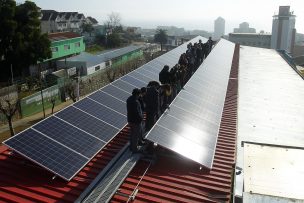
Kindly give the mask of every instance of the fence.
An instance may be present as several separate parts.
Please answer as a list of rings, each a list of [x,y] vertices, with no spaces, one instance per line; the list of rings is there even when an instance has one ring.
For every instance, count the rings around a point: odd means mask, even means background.
[[[42,104],[42,99],[41,94],[42,93],[38,92],[34,94],[25,98],[21,99],[20,103],[21,109],[21,113],[22,117],[24,117],[32,115],[36,113],[42,112],[43,107]],[[47,109],[52,107],[52,103],[51,100],[54,99],[55,99],[55,105],[61,103],[60,91],[59,90],[58,85],[54,85],[54,86],[47,88],[42,91],[44,103],[44,108]]]

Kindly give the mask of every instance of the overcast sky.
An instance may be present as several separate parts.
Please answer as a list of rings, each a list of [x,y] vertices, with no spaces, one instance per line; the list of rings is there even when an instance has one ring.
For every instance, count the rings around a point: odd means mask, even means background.
[[[272,19],[273,14],[278,12],[280,5],[289,5],[296,16],[296,26],[297,32],[304,33],[304,0],[215,0],[186,0],[182,1],[178,0],[85,0],[33,0],[37,5],[43,9],[53,9],[59,11],[76,11],[82,13],[86,16],[91,16],[96,18],[102,25],[108,14],[115,11],[121,15],[123,25],[130,26],[139,26],[145,28],[154,28],[159,25],[173,25],[179,27],[183,27],[186,29],[200,29],[213,32],[214,26],[214,20],[219,16],[223,17],[226,22],[226,34],[232,32],[234,27],[238,27],[241,22],[248,22],[251,27],[256,28],[257,32],[263,30],[271,33]],[[17,0],[18,3],[23,1]]]

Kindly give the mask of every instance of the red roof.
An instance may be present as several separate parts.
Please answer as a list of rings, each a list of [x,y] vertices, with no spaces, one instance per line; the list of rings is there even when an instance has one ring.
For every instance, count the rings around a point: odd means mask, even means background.
[[[177,202],[217,202],[222,201],[229,202],[231,196],[232,186],[233,168],[235,161],[236,139],[237,105],[237,101],[239,46],[236,46],[232,66],[221,124],[212,170],[199,170],[197,164],[191,161],[174,159],[167,156],[159,156],[156,163],[150,166],[145,175],[143,175],[149,163],[142,161],[138,162],[135,167],[128,176],[111,201],[118,202],[126,201],[127,197],[123,194],[131,194],[138,184],[139,190],[135,198],[135,202],[162,202],[166,201]],[[27,160],[16,153],[11,154],[12,151],[4,146],[0,147],[0,202],[74,202],[85,189],[128,141],[128,128],[126,127],[69,182],[67,182],[59,178],[52,179],[53,174]]]
[[[236,46],[234,54],[230,76],[221,123],[216,149],[212,170],[199,170],[197,165],[190,161],[183,161],[175,159],[167,155],[168,151],[163,151],[164,156],[158,156],[157,162],[149,167],[149,162],[140,161],[130,173],[112,199],[112,202],[124,202],[128,200],[128,196],[132,194],[136,194],[134,201],[137,202],[229,202],[231,197],[233,185],[233,176],[235,159],[236,145],[237,105],[238,74],[239,52],[239,46]],[[138,193],[133,193],[137,189]]]
[[[77,33],[73,32],[58,32],[56,33],[49,33],[48,36],[49,40],[53,41],[57,41],[69,39],[81,37],[82,36]]]
[[[60,178],[56,178],[52,181],[53,174],[27,160],[16,153],[11,154],[11,150],[3,146],[0,149],[0,202],[20,202],[24,203],[29,202],[74,202],[85,189],[95,178],[110,161],[123,147],[128,141],[128,130],[126,127],[78,173],[69,183]]]

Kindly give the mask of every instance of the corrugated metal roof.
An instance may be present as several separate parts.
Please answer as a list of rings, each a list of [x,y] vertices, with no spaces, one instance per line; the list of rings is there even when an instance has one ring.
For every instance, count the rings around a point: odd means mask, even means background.
[[[237,97],[238,51],[237,47],[234,55],[229,83],[225,103],[217,145],[213,167],[212,171],[199,170],[197,165],[186,160],[182,161],[161,156],[156,164],[151,166],[147,173],[143,178],[139,185],[140,192],[136,196],[136,201],[148,201],[203,202],[216,202],[223,201],[227,202],[230,200],[232,179],[233,166],[235,161],[235,143],[236,135]],[[59,178],[52,179],[53,175],[45,170],[33,164],[15,153],[11,155],[11,150],[2,147],[0,151],[0,202],[74,202],[78,197],[99,173],[128,141],[128,128],[125,128],[78,174],[70,182],[66,182]],[[147,163],[141,161],[134,169],[122,185],[120,192],[130,194],[143,173],[143,169],[146,169]],[[125,197],[117,194],[112,201],[124,201]]]
[[[212,170],[199,170],[198,165],[190,161],[173,158],[165,155],[172,154],[162,148],[158,154],[158,158],[155,163],[150,166],[148,162],[142,161],[139,162],[125,180],[114,196],[111,202],[123,202],[128,201],[129,196],[137,190],[134,202],[229,202],[231,197],[232,185],[233,169],[235,161],[236,143],[237,100],[238,86],[238,71],[239,47],[236,46],[232,64],[232,67],[222,116],[221,123]]]
[[[77,38],[82,36],[78,34],[73,32],[59,32],[57,33],[49,33],[48,36],[49,39],[54,42],[54,41],[58,41],[63,40]]]
[[[101,54],[97,55],[99,58],[103,59],[103,61],[105,61],[119,57],[131,52],[139,49],[143,47],[142,46],[138,46],[132,45],[131,46],[123,47],[125,48],[118,49],[111,51]]]
[[[304,129],[303,125],[304,121],[304,107],[302,104],[304,100],[304,81],[285,60],[274,50],[241,46],[240,57],[240,80],[238,114],[238,143],[237,166],[243,169],[243,149],[241,146],[241,141],[246,141],[270,144],[295,146],[304,147]],[[243,188],[243,178],[240,174],[236,179],[236,194],[241,196]]]
[[[141,48],[141,46],[132,46],[134,45],[126,47],[119,49],[117,49],[97,55],[90,54],[86,52],[83,52],[78,55],[71,57],[66,59],[66,61],[71,61],[85,62],[87,63],[87,67],[90,67],[101,64],[102,63],[110,60],[124,55],[133,51],[137,50]],[[64,59],[63,59],[59,61],[65,61]]]
[[[31,162],[15,153],[11,154],[12,151],[4,147],[0,147],[0,202],[23,202],[21,203],[30,202],[74,202],[83,191],[94,179],[127,142],[128,140],[128,129],[127,127],[123,130],[80,171],[69,183],[59,178],[52,179],[53,175],[44,169],[32,163]]]

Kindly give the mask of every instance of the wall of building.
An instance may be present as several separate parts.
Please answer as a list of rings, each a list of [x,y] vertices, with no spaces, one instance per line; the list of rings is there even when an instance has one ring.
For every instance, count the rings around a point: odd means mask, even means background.
[[[263,34],[243,34],[237,33],[239,34],[231,33],[229,35],[229,41],[243,45],[257,47],[266,48],[270,48],[271,42],[271,35]]]
[[[56,41],[52,42],[51,46],[52,52],[52,58],[48,60],[50,60],[57,59],[66,56],[77,54],[83,51],[85,51],[85,44],[83,40],[83,37],[79,37],[79,38],[68,39],[59,41]],[[65,46],[69,46],[71,48],[67,49],[65,48]],[[77,45],[78,43],[79,45],[79,46]],[[54,50],[55,49],[57,50]]]
[[[21,99],[20,104],[22,117],[24,117],[32,115],[36,113],[42,112],[43,107],[42,104],[42,99],[41,94],[42,93],[38,92],[34,94],[25,98]],[[47,109],[51,108],[52,107],[51,98],[55,98],[55,105],[56,105],[62,102],[61,101],[59,89],[57,85],[56,85],[49,88],[43,90],[44,108]]]
[[[106,68],[106,64],[107,63],[103,62],[101,63],[97,65],[96,65],[86,68],[86,75],[90,75],[98,71]]]
[[[80,75],[87,75],[87,63],[83,61],[69,61],[59,60],[61,61],[56,61],[56,63],[58,70],[70,68],[76,67],[79,71],[80,69]]]
[[[126,54],[122,56],[115,59],[113,59],[111,60],[112,64],[112,68],[113,66],[114,68],[125,63],[126,63],[126,62],[131,60],[142,56],[143,55],[143,51],[140,49],[141,50],[136,50],[132,52]]]
[[[273,19],[272,26],[272,30],[271,45],[271,49],[276,49],[278,37],[278,32],[279,24],[278,20]]]
[[[224,36],[225,32],[225,20],[223,18],[219,18],[215,20],[214,23],[214,32],[213,36],[214,40],[218,40],[219,39],[223,36]]]
[[[56,62],[58,69],[60,69],[76,67],[76,68],[81,70],[80,72],[81,76],[86,76],[95,73],[95,72],[105,68],[107,66],[105,61],[101,62],[98,64],[91,66],[86,65],[88,64],[88,63],[84,61],[67,61],[61,60]],[[143,55],[143,51],[141,49],[126,54],[122,56],[113,59],[108,63],[112,66],[111,67],[115,68],[122,65],[127,62],[131,60],[142,56]]]
[[[273,16],[272,32],[271,47],[272,49],[283,50],[287,51],[289,53],[293,51],[294,44],[295,38],[295,30],[294,32],[295,24],[295,14],[294,16],[292,12],[290,12],[290,7],[288,6],[280,6],[279,10],[279,14]]]

